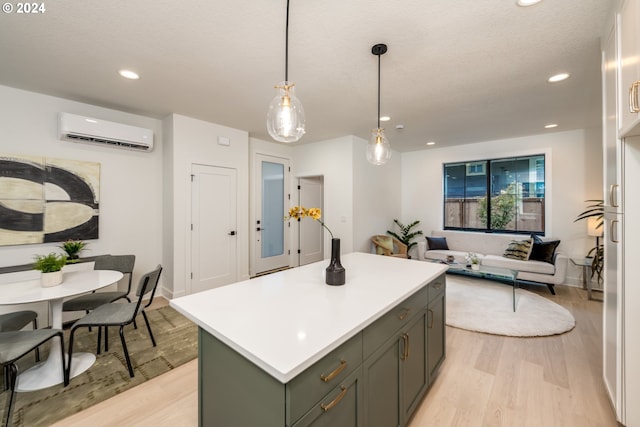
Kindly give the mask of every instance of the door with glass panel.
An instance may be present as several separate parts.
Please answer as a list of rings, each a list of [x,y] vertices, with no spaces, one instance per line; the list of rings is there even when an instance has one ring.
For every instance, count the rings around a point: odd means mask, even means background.
[[[285,159],[263,155],[256,155],[257,172],[256,177],[258,181],[255,187],[260,190],[256,201],[255,240],[256,274],[280,268],[289,266],[290,258],[288,241],[289,237],[289,221],[283,221],[288,212],[289,196],[289,161]]]

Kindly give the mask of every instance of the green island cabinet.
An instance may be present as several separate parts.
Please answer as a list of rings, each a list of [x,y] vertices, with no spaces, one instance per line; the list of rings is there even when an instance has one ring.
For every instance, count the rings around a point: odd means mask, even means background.
[[[288,382],[284,384],[203,329],[199,327],[199,426],[204,426],[319,427],[390,427],[405,426],[425,395],[445,357],[445,277],[443,273],[431,281]]]

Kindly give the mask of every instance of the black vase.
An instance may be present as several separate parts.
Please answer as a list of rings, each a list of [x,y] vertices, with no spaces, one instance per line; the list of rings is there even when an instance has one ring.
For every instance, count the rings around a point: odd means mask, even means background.
[[[346,274],[345,269],[341,264],[340,259],[340,239],[336,238],[332,238],[331,247],[331,258],[329,266],[326,269],[326,284],[329,285],[334,286],[345,285],[345,278]]]

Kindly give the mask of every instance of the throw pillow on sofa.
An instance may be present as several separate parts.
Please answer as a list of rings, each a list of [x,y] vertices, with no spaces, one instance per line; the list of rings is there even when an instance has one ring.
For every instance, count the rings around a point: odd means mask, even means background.
[[[528,260],[531,249],[532,243],[530,238],[525,240],[512,240],[509,244],[504,253],[503,256],[507,258],[519,260]]]
[[[559,240],[551,241],[543,241],[540,237],[536,235],[532,235],[533,243],[530,255],[528,260],[534,260],[541,261],[553,264],[556,249],[560,242]]]
[[[428,250],[449,250],[445,237],[426,237],[428,248]]]

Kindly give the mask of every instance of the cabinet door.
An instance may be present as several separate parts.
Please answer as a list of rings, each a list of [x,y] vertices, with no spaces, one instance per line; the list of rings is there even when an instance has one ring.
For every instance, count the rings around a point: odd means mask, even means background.
[[[428,351],[427,355],[429,382],[430,384],[435,377],[437,370],[445,358],[446,338],[445,325],[446,311],[445,292],[435,299],[429,304],[427,312],[427,331],[428,343],[427,347]]]
[[[611,209],[621,211],[621,193],[620,189],[621,177],[621,145],[618,136],[618,83],[617,75],[618,71],[617,60],[616,26],[614,23],[605,39],[602,59],[603,75],[603,131],[604,183],[605,205]]]
[[[620,26],[619,32],[620,52],[620,96],[621,132],[627,133],[620,136],[630,136],[640,134],[640,125],[637,124],[640,117],[637,109],[634,113],[631,110],[632,104],[640,108],[640,81],[640,61],[637,60],[640,53],[640,29],[638,23],[640,20],[640,0],[625,0],[621,5],[619,22]],[[628,132],[631,127],[635,128],[633,132]]]
[[[364,425],[368,427],[396,427],[400,425],[400,407],[399,400],[400,384],[399,369],[400,341],[394,337],[370,356],[364,363],[363,368],[364,404],[363,408],[364,414]]]
[[[420,402],[428,386],[427,356],[426,349],[427,341],[426,318],[426,313],[423,311],[420,315],[406,326],[406,332],[401,334],[401,350],[400,361],[401,359],[402,396],[404,419],[408,420],[410,416]]]
[[[323,398],[321,402],[312,409],[297,422],[292,427],[334,427],[338,426],[351,427],[362,427],[362,390],[360,374],[362,370],[358,369],[351,374],[334,389]]]

